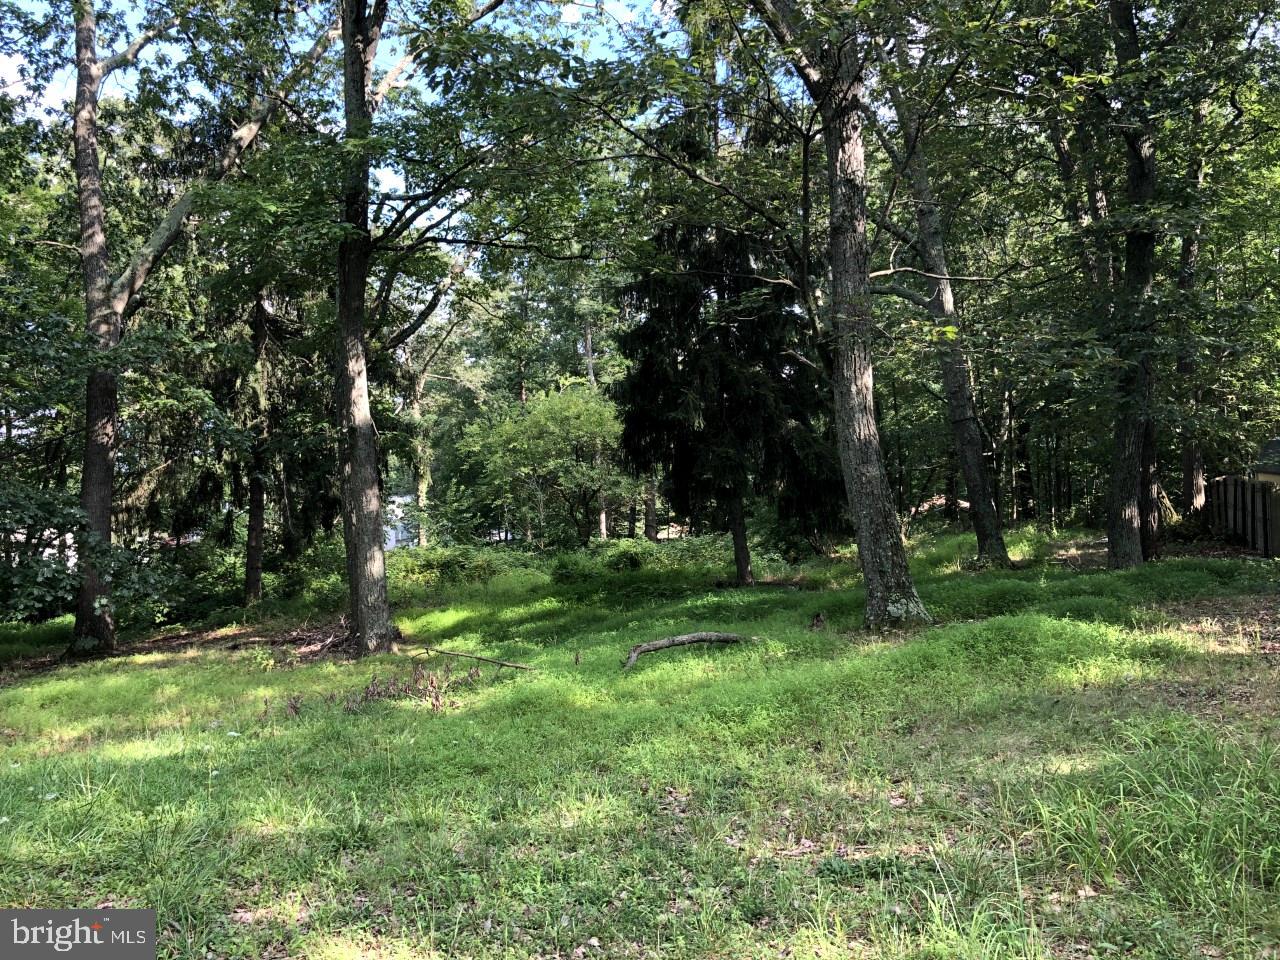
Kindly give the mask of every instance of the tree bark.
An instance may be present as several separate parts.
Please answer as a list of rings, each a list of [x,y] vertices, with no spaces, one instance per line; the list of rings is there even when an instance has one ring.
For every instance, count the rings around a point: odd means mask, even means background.
[[[1154,452],[1154,424],[1150,424],[1154,369],[1148,347],[1151,332],[1146,314],[1154,277],[1157,236],[1149,221],[1156,193],[1157,175],[1154,137],[1145,105],[1129,104],[1122,134],[1127,156],[1127,196],[1131,225],[1125,230],[1124,276],[1113,320],[1113,340],[1119,359],[1126,366],[1120,377],[1112,471],[1109,488],[1108,535],[1108,565],[1119,570],[1143,563],[1144,510],[1154,509],[1150,496],[1145,493],[1147,465]],[[1136,13],[1130,0],[1109,0],[1113,43],[1119,67],[1123,70],[1141,70],[1142,56]]]
[[[248,506],[245,566],[244,601],[247,607],[262,600],[262,576],[265,535],[265,478],[268,467],[266,455],[268,405],[267,401],[266,364],[265,351],[268,338],[268,307],[264,297],[260,293],[251,311],[252,337],[254,353],[253,389],[255,397],[255,417],[252,430],[250,461],[248,468]]]
[[[942,516],[949,523],[954,523],[958,521],[960,516],[959,509],[959,481],[958,472],[953,466],[947,473],[944,494],[944,500]]]
[[[929,621],[929,616],[915,589],[884,463],[874,405],[874,328],[869,287],[869,255],[866,200],[868,187],[860,108],[864,81],[848,67],[851,54],[846,51],[821,107],[828,164],[832,320],[834,339],[833,385],[836,428],[847,503],[856,520],[860,562],[867,591],[866,624],[875,629]]]
[[[1205,507],[1206,497],[1205,469],[1203,455],[1193,417],[1191,423],[1183,428],[1181,457],[1182,479],[1182,503],[1186,519],[1195,522]],[[1201,228],[1197,222],[1182,238],[1177,285],[1188,317],[1194,304],[1201,245]],[[1193,379],[1196,372],[1196,364],[1191,351],[1184,343],[1177,364],[1177,373],[1189,383],[1185,392],[1193,411],[1202,399]],[[1187,187],[1198,196],[1204,186],[1205,166],[1199,142],[1192,141],[1193,157],[1187,170]],[[1205,106],[1197,105],[1193,119],[1198,134],[1205,118]],[[1189,327],[1183,334],[1188,340],[1195,333]]]
[[[1006,568],[1010,563],[993,491],[993,484],[985,457],[985,445],[974,398],[972,365],[960,335],[942,226],[933,189],[922,125],[900,90],[894,90],[894,101],[903,135],[907,172],[916,209],[918,243],[922,264],[930,276],[929,309],[940,329],[938,356],[951,433],[970,502],[970,515],[976,535],[979,562]],[[900,56],[906,57],[906,44],[899,41]]]
[[[382,508],[376,431],[371,411],[366,350],[366,300],[372,250],[368,213],[371,161],[363,149],[355,151],[343,182],[343,220],[349,231],[338,249],[337,294],[337,319],[340,348],[340,397],[343,428],[344,529],[348,565],[351,632],[361,652],[371,653],[392,648],[394,636],[386,590]],[[345,135],[349,141],[360,141],[368,136],[372,123],[369,75],[380,35],[385,7],[375,2],[372,15],[364,0],[343,0],[341,7],[343,51]]]
[[[82,265],[88,335],[97,352],[96,363],[87,376],[85,442],[81,478],[81,506],[85,516],[85,537],[77,556],[82,576],[77,598],[75,627],[67,656],[95,656],[111,652],[117,643],[108,587],[94,560],[111,546],[115,449],[118,413],[118,386],[110,355],[121,339],[125,315],[151,274],[179,237],[191,212],[200,182],[190,185],[168,209],[119,276],[112,281],[98,153],[98,101],[102,79],[113,70],[133,64],[142,48],[177,23],[172,20],[148,30],[121,52],[104,60],[98,59],[96,21],[93,0],[77,0],[73,6],[77,80],[73,132]],[[332,35],[328,29],[319,36],[308,53],[272,94],[253,101],[247,120],[234,130],[216,164],[201,180],[217,179],[228,173],[283,102],[286,91],[325,53]]]
[[[729,506],[730,533],[732,537],[735,567],[736,580],[737,586],[754,586],[755,581],[752,569],[745,517],[743,499],[740,495],[732,497]]]
[[[415,502],[419,512],[419,518],[417,536],[417,546],[422,547],[428,546],[428,535],[427,526],[424,519],[429,503],[430,473],[430,465],[421,452],[419,454],[420,459],[415,471],[416,479],[416,498]]]
[[[1198,444],[1193,441],[1187,441],[1182,448],[1182,496],[1184,508],[1188,519],[1194,519],[1201,515],[1206,503],[1206,480],[1204,460]]]
[[[424,398],[426,387],[428,357],[427,361],[414,377],[412,401],[412,409],[416,434],[413,447],[415,461],[414,465],[416,501],[418,515],[417,545],[422,548],[428,546],[428,532],[425,520],[428,507],[431,479],[431,451],[429,434],[424,420],[425,408]]]
[[[592,329],[589,320],[584,325],[584,347],[586,370],[589,384],[593,387],[597,386],[597,381],[595,373],[595,364]]]
[[[75,41],[77,76],[73,135],[79,212],[80,248],[88,334],[97,354],[86,384],[85,441],[79,502],[85,518],[85,538],[77,554],[81,575],[70,656],[91,656],[109,653],[116,647],[115,626],[108,590],[94,557],[111,549],[113,486],[118,398],[117,377],[111,366],[113,350],[121,338],[123,319],[112,298],[105,212],[98,154],[98,97],[103,72],[97,56],[96,16],[91,0],[77,0],[75,7]]]
[[[255,458],[248,481],[248,493],[249,497],[244,599],[246,605],[254,605],[262,600],[263,553],[265,526],[265,485],[263,481],[261,462]]]
[[[657,483],[655,478],[651,477],[646,481],[644,496],[644,537],[652,542],[658,542],[657,497]]]
[[[862,120],[865,63],[854,34],[833,38],[825,22],[819,29],[811,10],[791,0],[752,0],[752,5],[791,61],[822,117],[830,208],[829,238],[833,348],[832,381],[837,442],[847,502],[856,524],[859,557],[867,592],[866,625],[872,629],[929,621],[928,613],[918,597],[908,564],[900,520],[895,510],[884,463],[874,406],[874,328],[869,279],[869,246],[867,232],[867,176]]]
[[[1163,497],[1158,477],[1158,454],[1154,419],[1148,415],[1143,422],[1143,429],[1139,486],[1139,504],[1141,528],[1140,534],[1143,561],[1155,559],[1159,553],[1163,523],[1162,502]]]

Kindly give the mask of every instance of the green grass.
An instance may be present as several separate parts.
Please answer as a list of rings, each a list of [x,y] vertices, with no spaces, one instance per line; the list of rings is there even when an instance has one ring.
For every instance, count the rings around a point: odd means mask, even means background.
[[[864,601],[848,562],[809,564],[797,577],[806,589],[717,590],[715,565],[642,563],[637,571],[587,565],[574,580],[531,566],[502,570],[485,582],[398,584],[407,650],[424,643],[533,663],[536,673],[484,668],[469,682],[459,661],[440,711],[417,699],[362,696],[371,678],[408,677],[415,661],[390,655],[355,663],[293,663],[277,648],[166,650],[20,678],[0,690],[0,906],[152,906],[160,912],[162,957],[706,957],[807,956],[900,958],[1264,956],[1280,942],[1280,762],[1274,737],[1276,674],[1267,658],[1208,646],[1165,620],[1161,602],[1277,591],[1277,568],[1257,562],[1175,560],[1123,574],[1077,572],[1049,562],[1045,538],[1025,531],[1012,544],[1027,566],[1015,571],[964,572],[973,543],[957,536],[917,545],[915,568],[925,600],[944,623],[910,636],[870,637],[856,631]],[[625,674],[618,665],[632,643],[702,627],[754,636],[748,645],[655,652]]]
[[[39,656],[65,649],[70,641],[74,617],[67,615],[36,625],[17,623],[0,623],[0,665],[11,661]]]

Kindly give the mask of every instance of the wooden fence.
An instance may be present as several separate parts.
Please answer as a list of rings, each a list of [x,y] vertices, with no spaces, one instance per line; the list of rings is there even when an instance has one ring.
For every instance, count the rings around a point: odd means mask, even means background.
[[[1212,480],[1207,491],[1209,513],[1215,533],[1226,539],[1235,540],[1268,557],[1280,556],[1280,486],[1269,482],[1255,481],[1237,477],[1223,477]]]

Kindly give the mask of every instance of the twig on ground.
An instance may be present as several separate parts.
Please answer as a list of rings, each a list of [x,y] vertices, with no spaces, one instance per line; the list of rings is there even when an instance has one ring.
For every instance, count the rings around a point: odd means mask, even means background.
[[[514,669],[525,670],[535,670],[533,666],[472,654],[445,650],[438,648],[424,647],[426,654],[407,654],[413,658],[418,659],[433,654],[476,660]]]
[[[710,643],[729,644],[745,641],[749,638],[737,634],[718,632],[697,632],[683,635],[669,637],[640,644],[632,647],[623,666],[624,671],[630,669],[641,655],[663,649],[697,643]]]

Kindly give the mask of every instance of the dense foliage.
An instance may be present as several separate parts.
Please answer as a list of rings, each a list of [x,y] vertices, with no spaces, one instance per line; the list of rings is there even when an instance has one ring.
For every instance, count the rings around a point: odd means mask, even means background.
[[[1185,532],[1202,529],[1205,478],[1246,470],[1280,423],[1280,309],[1275,230],[1280,198],[1275,11],[1262,2],[1026,0],[1004,5],[690,2],[644,9],[527,3],[319,3],[279,9],[246,0],[132,8],[11,5],[2,50],[14,76],[0,94],[0,445],[0,582],[6,619],[40,620],[75,611],[79,652],[110,650],[115,628],[286,598],[302,557],[342,536],[346,555],[332,593],[350,595],[352,628],[372,650],[391,642],[381,528],[390,508],[420,547],[490,544],[515,552],[723,531],[741,583],[752,582],[752,546],[798,558],[856,537],[874,625],[923,618],[901,544],[918,523],[974,521],[982,563],[1007,564],[1000,528],[1013,520],[1105,526],[1116,568],[1157,556],[1178,512]]]

